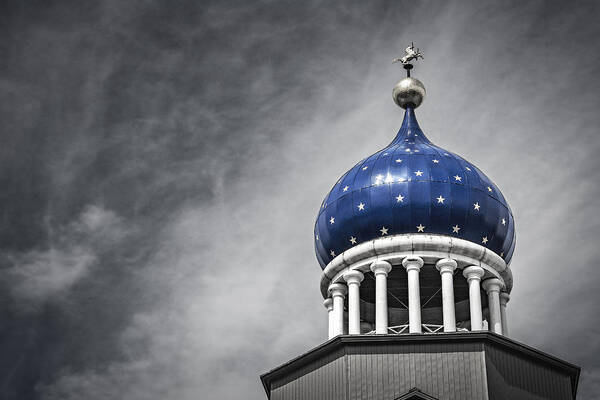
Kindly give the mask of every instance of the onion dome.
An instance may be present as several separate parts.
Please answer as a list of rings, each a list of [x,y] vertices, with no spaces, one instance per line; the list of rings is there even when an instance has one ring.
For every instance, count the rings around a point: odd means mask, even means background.
[[[430,142],[419,127],[414,110],[422,101],[425,93],[424,85],[416,79],[408,77],[399,82],[394,89],[394,101],[406,110],[403,122],[394,140],[385,148],[359,162],[339,179],[325,198],[319,211],[315,227],[315,248],[318,261],[323,269],[338,255],[358,244],[386,236],[405,234],[436,234],[460,238],[487,247],[510,264],[515,244],[515,231],[513,215],[501,191],[481,170],[461,157]]]

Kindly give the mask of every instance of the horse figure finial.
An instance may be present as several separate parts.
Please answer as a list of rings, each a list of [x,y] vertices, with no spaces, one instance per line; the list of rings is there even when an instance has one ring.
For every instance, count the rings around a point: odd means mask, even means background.
[[[423,55],[418,47],[415,51],[414,45],[411,41],[411,45],[406,48],[405,51],[405,55],[401,58],[397,58],[393,60],[393,63],[400,62],[404,65],[408,65],[411,60],[418,60],[418,58],[424,59]]]

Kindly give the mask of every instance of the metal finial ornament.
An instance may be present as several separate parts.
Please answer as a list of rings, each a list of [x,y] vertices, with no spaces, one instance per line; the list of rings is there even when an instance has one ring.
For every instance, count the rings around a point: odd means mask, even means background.
[[[418,47],[415,51],[414,45],[411,41],[411,45],[406,48],[405,50],[405,54],[403,57],[394,59],[393,63],[400,62],[404,65],[408,65],[411,60],[418,60],[419,58],[424,59],[423,55]]]
[[[408,107],[417,108],[422,102],[425,96],[426,92],[425,88],[422,82],[410,76],[410,71],[414,66],[408,62],[412,60],[424,59],[419,47],[415,50],[413,43],[405,49],[405,54],[403,57],[394,59],[392,63],[401,62],[404,68],[407,72],[407,77],[398,82],[393,89],[393,99],[397,105],[404,109]]]

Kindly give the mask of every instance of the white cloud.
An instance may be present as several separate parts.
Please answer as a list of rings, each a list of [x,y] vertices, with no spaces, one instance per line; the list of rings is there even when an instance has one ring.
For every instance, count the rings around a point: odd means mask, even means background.
[[[97,252],[108,245],[118,242],[127,232],[120,218],[111,211],[95,205],[91,205],[84,209],[77,219],[72,223],[65,227],[57,229],[50,235],[48,248],[43,250],[37,249],[24,253],[14,253],[6,255],[12,265],[3,271],[2,279],[7,281],[13,295],[18,300],[27,300],[26,304],[34,305],[67,290],[88,274],[89,270],[98,260]]]
[[[16,258],[15,264],[9,272],[13,281],[13,294],[18,298],[40,301],[59,292],[67,289],[85,275],[89,267],[95,260],[94,254],[88,249],[77,246],[64,249],[51,249],[44,251],[34,251]]]

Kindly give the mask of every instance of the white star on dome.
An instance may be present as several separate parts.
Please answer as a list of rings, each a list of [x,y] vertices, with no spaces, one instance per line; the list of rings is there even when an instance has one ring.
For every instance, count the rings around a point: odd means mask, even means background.
[[[425,226],[424,226],[421,224],[420,224],[415,228],[417,228],[417,232],[424,232]]]
[[[319,240],[319,236],[317,233],[316,238],[317,242]]]
[[[335,252],[332,250],[331,249],[330,254],[332,257],[335,257]]]
[[[356,244],[357,242],[356,238],[352,236],[350,239],[349,239],[352,244]]]
[[[439,160],[435,159],[431,160],[434,162],[432,163],[439,163]]]
[[[489,241],[488,240],[487,236],[486,236],[482,238],[482,243],[485,244]]]
[[[380,232],[382,233],[382,237],[383,236],[388,234],[388,227],[387,229],[384,225],[381,230],[380,228]]]
[[[445,199],[445,197],[444,199],[441,195],[437,198],[438,202],[439,203],[443,204]]]
[[[343,192],[346,192],[349,188],[349,186],[345,186],[343,189]]]
[[[454,176],[454,177],[456,181],[462,181],[462,177],[461,177],[457,175]]]
[[[506,225],[506,221],[503,217],[502,220],[502,225]]]
[[[396,198],[397,202],[403,202],[404,196],[403,197],[400,193]]]
[[[418,176],[422,176],[423,172],[419,170],[415,172],[415,175]]]
[[[402,161],[402,159],[396,159],[395,162],[397,163],[401,163]]]
[[[492,192],[492,188],[488,186],[487,188],[489,192]]]
[[[467,171],[471,171],[472,170],[468,167],[465,167]]]
[[[392,183],[394,180],[392,176],[388,173],[385,180],[383,181],[386,183]]]
[[[411,150],[408,148],[405,149],[406,152],[410,152]]]
[[[334,224],[335,220],[334,216],[333,218],[332,216],[329,221],[331,223],[329,224]]]
[[[474,204],[474,209],[478,211],[480,210],[480,206],[478,202],[477,202],[475,203]]]
[[[448,153],[444,153],[445,156],[449,156],[449,154]]]
[[[362,169],[363,171],[368,169],[368,166],[364,166]]]
[[[414,152],[419,152],[421,150],[415,149]]]
[[[383,153],[383,157],[384,156],[388,155],[387,151],[386,153]]]
[[[500,257],[503,257],[504,256],[504,252],[501,252],[500,255]]]
[[[400,183],[405,181],[405,178],[399,178],[398,181]]]
[[[452,227],[453,233],[459,233],[459,231],[461,228],[457,225],[456,225]]]
[[[358,210],[364,210],[364,206],[366,206],[361,202],[358,206]]]

